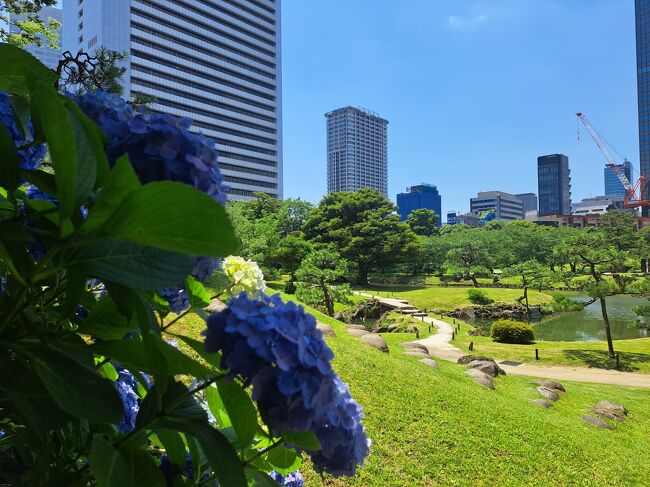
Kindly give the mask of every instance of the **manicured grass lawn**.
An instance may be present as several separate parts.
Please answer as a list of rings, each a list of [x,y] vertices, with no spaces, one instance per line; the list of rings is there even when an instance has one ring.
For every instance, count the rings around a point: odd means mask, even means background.
[[[365,466],[354,479],[323,479],[312,472],[308,461],[302,468],[308,486],[491,486],[555,486],[578,485],[601,486],[634,486],[647,484],[647,452],[650,448],[650,393],[646,390],[565,382],[568,391],[554,407],[545,411],[529,402],[537,396],[525,378],[508,376],[496,380],[497,391],[491,391],[474,384],[460,366],[441,361],[439,370],[432,370],[403,354],[398,343],[415,338],[410,334],[384,335],[390,346],[389,355],[367,348],[345,332],[344,325],[317,312],[312,312],[316,317],[334,328],[338,336],[327,340],[336,355],[334,366],[364,410],[367,433],[372,440],[371,454]],[[602,398],[624,404],[630,411],[629,418],[612,431],[599,430],[583,423],[579,417]],[[198,318],[182,319],[172,331],[196,337],[205,326]]]
[[[410,304],[422,309],[426,308],[428,310],[434,309],[451,310],[460,307],[472,305],[467,296],[468,287],[440,287],[436,286],[426,287],[386,286],[369,286],[359,290],[384,297],[389,296],[408,300]],[[497,302],[512,303],[522,296],[522,291],[517,289],[481,288],[489,297]],[[551,294],[529,290],[529,301],[532,305],[552,302]]]
[[[493,342],[490,337],[470,336],[467,332],[472,328],[468,325],[463,323],[459,334],[452,343],[462,350],[468,350],[469,343],[474,341],[474,353],[491,356],[497,358],[546,365],[562,365],[581,366],[614,369],[616,365],[614,360],[610,360],[607,353],[607,345],[605,341],[589,342],[564,342],[542,341],[529,345],[518,345]],[[650,374],[650,338],[642,338],[627,340],[614,340],[614,347],[616,352],[620,353],[620,366],[619,370],[632,371]],[[540,361],[535,361],[535,348],[539,349]]]

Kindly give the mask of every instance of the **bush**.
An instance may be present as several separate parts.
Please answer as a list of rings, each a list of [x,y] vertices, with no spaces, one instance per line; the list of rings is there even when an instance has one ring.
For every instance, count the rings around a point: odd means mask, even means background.
[[[534,331],[533,326],[527,323],[510,320],[497,320],[491,324],[491,335],[494,341],[502,343],[521,344],[528,344],[534,342]]]
[[[291,295],[295,294],[296,290],[296,285],[294,281],[290,280],[291,281],[287,281],[284,287],[284,293],[287,294]]]
[[[469,289],[467,293],[468,294],[468,298],[473,304],[482,305],[486,305],[494,302],[494,300],[489,298],[487,294],[483,291],[478,289]]]
[[[551,310],[554,312],[577,311],[581,311],[584,307],[584,303],[569,298],[565,296],[554,296],[553,301],[550,306]]]

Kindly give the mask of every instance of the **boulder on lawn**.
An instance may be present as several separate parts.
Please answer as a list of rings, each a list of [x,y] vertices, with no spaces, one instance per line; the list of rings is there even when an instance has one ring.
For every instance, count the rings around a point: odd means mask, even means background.
[[[389,349],[387,344],[381,336],[377,334],[366,334],[360,337],[360,341],[365,345],[374,348],[388,354]]]
[[[406,343],[402,343],[401,346],[407,349],[415,350],[419,350],[423,352],[428,354],[429,353],[428,348],[424,345],[419,343],[413,342],[408,342]]]
[[[321,331],[324,336],[329,336],[334,337],[337,335],[336,334],[332,327],[328,325],[321,322],[317,322],[317,326],[316,324],[317,329]]]
[[[347,329],[351,329],[366,330],[366,327],[362,325],[358,325],[355,324],[351,325],[346,325]]]
[[[211,314],[220,312],[226,309],[227,305],[220,300],[215,298],[211,300],[209,305],[205,308],[203,309],[209,314]]]
[[[429,358],[429,354],[417,349],[408,349],[405,351],[405,355],[407,356],[421,358]]]
[[[474,382],[492,390],[496,390],[495,389],[494,383],[492,377],[490,377],[486,375],[482,376],[484,377],[474,377]]]
[[[478,355],[465,355],[460,357],[457,361],[458,364],[466,365],[473,361],[477,360],[486,361],[493,361],[493,359],[484,356]]]
[[[582,416],[581,419],[585,422],[592,425],[602,429],[612,429],[614,428],[610,424],[603,420],[599,418],[590,416]]]
[[[623,406],[606,400],[602,400],[597,403],[594,407],[595,408],[609,410],[623,416],[628,414],[628,410]]]
[[[365,329],[358,329],[354,328],[352,329],[348,328],[347,332],[351,335],[357,337],[361,337],[370,334],[370,332]]]
[[[477,369],[468,369],[464,372],[468,375],[474,377],[489,377],[488,375],[483,372]]]
[[[541,387],[536,388],[540,395],[541,395],[546,399],[553,402],[559,401],[560,397],[558,393],[548,388],[539,386]]]
[[[432,358],[423,358],[419,361],[422,363],[432,369],[436,369],[439,367],[436,361],[431,359]]]
[[[471,368],[477,369],[492,377],[496,377],[501,374],[502,375],[506,375],[505,371],[498,366],[493,360],[474,360],[467,365]]]
[[[531,384],[533,384],[553,390],[561,391],[562,392],[566,392],[566,390],[562,384],[561,383],[549,380],[538,380],[534,381],[531,381]]]
[[[532,403],[545,409],[547,409],[553,406],[553,402],[543,399],[532,399],[531,401]]]

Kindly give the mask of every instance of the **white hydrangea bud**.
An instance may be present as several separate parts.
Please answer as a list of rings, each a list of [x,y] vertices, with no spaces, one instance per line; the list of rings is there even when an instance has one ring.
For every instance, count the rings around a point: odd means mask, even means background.
[[[229,256],[222,260],[222,268],[229,279],[232,286],[230,292],[233,296],[240,294],[243,290],[250,296],[254,296],[264,291],[266,287],[263,274],[257,263],[239,256]]]

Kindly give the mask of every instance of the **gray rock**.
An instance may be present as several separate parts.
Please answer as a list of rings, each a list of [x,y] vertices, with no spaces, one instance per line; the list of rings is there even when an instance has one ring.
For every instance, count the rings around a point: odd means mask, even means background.
[[[439,367],[436,361],[429,358],[423,358],[419,361],[422,363],[432,369],[436,369]]]
[[[624,416],[613,411],[608,409],[594,407],[589,411],[603,418],[608,419],[619,422],[624,422],[625,418]]]
[[[553,402],[547,400],[541,399],[532,399],[531,401],[532,403],[545,409],[547,409],[553,406]]]
[[[418,343],[412,342],[408,342],[406,343],[402,343],[401,346],[407,349],[417,350],[421,350],[423,352],[429,354],[428,349],[425,345]]]
[[[563,385],[558,382],[553,381],[549,380],[535,380],[537,381],[532,381],[531,384],[535,384],[546,388],[563,392],[567,392]]]
[[[214,298],[216,299],[211,300],[210,303],[204,310],[209,314],[217,313],[223,311],[227,307],[225,303],[224,303],[218,299]]]
[[[612,411],[620,416],[628,415],[628,410],[623,406],[606,400],[602,400],[597,403],[594,407],[596,409],[600,409]]]
[[[408,349],[405,353],[406,356],[422,358],[429,358],[429,354],[421,351],[417,349]]]
[[[545,387],[544,387],[539,386],[537,390],[541,396],[550,401],[555,402],[559,400],[560,398],[559,394],[558,394],[554,391]]]
[[[477,369],[469,369],[465,371],[465,375],[466,374],[473,377],[489,377],[488,375],[481,371]]]
[[[592,425],[602,429],[612,429],[614,428],[610,424],[603,420],[599,418],[590,416],[582,416],[581,419],[585,422]]]
[[[322,332],[324,336],[329,336],[334,337],[337,335],[336,334],[332,327],[326,324],[319,322],[317,322],[317,329],[321,331]]]
[[[359,329],[349,329],[347,330],[348,334],[349,334],[353,336],[358,337],[364,336],[370,334],[370,332],[364,329],[363,330]]]
[[[493,361],[493,359],[484,356],[476,355],[464,355],[457,360],[457,363],[460,364],[466,365],[473,361],[477,360],[484,361]]]
[[[487,360],[474,360],[467,365],[471,368],[478,369],[490,376],[495,377],[499,375],[506,375],[505,371],[498,366],[495,361]]]
[[[362,325],[356,325],[352,324],[354,325],[346,325],[347,329],[351,329],[366,330],[366,327]]]
[[[474,377],[474,382],[492,390],[496,390],[495,389],[494,383],[491,377],[486,376],[482,377]]]
[[[379,335],[375,334],[366,334],[362,336],[361,335],[360,340],[363,344],[381,351],[388,354],[389,349],[387,344],[383,338]]]

